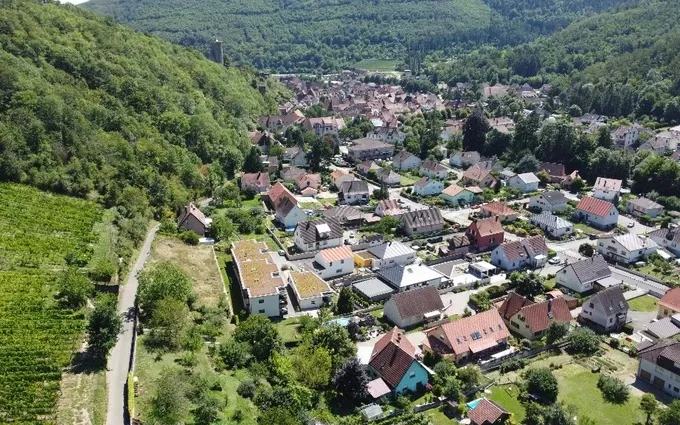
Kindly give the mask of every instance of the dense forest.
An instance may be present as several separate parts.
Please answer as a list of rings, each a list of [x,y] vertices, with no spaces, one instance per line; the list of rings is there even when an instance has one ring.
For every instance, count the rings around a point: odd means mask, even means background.
[[[217,37],[223,41],[227,55],[233,62],[281,72],[296,71],[329,71],[350,65],[363,58],[388,58],[400,60],[411,66],[429,52],[438,51],[448,55],[486,43],[503,46],[534,40],[535,36],[550,34],[581,18],[608,8],[628,3],[628,0],[551,0],[545,1],[523,0],[374,0],[369,2],[361,0],[209,0],[202,2],[187,2],[180,0],[91,0],[84,6],[114,17],[119,21],[168,40],[207,51],[207,44]]]
[[[646,115],[658,120],[676,120],[680,118],[677,105],[680,92],[680,51],[676,48],[680,43],[680,0],[644,1],[633,7],[613,13],[604,13],[573,24],[552,36],[540,38],[534,42],[506,49],[482,48],[461,57],[454,63],[435,66],[428,70],[435,81],[484,81],[508,83],[528,82],[537,88],[548,82],[557,88],[553,93],[564,106],[575,104],[585,111],[593,111],[613,116]]]
[[[255,116],[274,110],[281,90],[278,84],[268,83],[267,95],[261,95],[254,75],[210,62],[198,52],[137,33],[95,13],[77,7],[23,0],[2,0],[0,11],[0,179],[31,184],[47,190],[95,199],[109,205],[119,204],[127,187],[146,189],[151,206],[175,208],[194,194],[203,191],[212,171],[229,173],[239,169],[250,146],[246,131]]]

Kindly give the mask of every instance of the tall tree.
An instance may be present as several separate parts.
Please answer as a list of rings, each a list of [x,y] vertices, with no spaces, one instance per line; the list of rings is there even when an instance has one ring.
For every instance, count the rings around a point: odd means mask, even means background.
[[[110,350],[115,346],[118,336],[122,330],[122,320],[117,310],[117,301],[115,297],[108,295],[101,295],[95,303],[95,307],[90,317],[87,328],[88,338],[88,351],[95,361],[100,364],[105,364],[106,358]]]
[[[186,302],[191,294],[192,284],[191,280],[185,272],[170,262],[164,261],[155,264],[150,270],[146,270],[140,274],[137,298],[138,305],[146,315],[152,315],[156,303],[163,299],[168,298],[174,299],[182,302]]]
[[[520,117],[517,122],[511,145],[511,150],[515,156],[519,155],[523,152],[533,152],[539,147],[538,132],[540,125],[538,114],[533,113],[528,117]]]
[[[649,425],[652,417],[655,413],[658,407],[658,403],[654,395],[649,393],[645,393],[642,397],[640,401],[640,409],[646,416],[646,425]]]
[[[179,424],[184,423],[188,419],[190,411],[190,401],[187,396],[187,392],[188,388],[185,374],[180,369],[167,367],[161,371],[159,378],[155,382],[155,388],[149,406],[149,422],[155,425]]]
[[[259,361],[264,361],[269,359],[274,352],[280,352],[282,348],[282,342],[277,330],[269,319],[261,315],[253,315],[239,324],[234,333],[234,339],[239,342],[243,342],[248,343],[251,347],[253,357]]]
[[[57,285],[59,290],[57,295],[62,304],[69,308],[79,309],[86,304],[88,298],[94,290],[94,286],[86,276],[74,267],[69,267],[58,274]]]
[[[558,394],[558,384],[557,380],[552,373],[550,369],[544,368],[538,368],[534,369],[530,369],[523,373],[528,393],[539,396],[548,402],[555,402]]]
[[[314,137],[310,144],[308,153],[306,157],[312,170],[316,172],[322,170],[327,162],[333,157],[333,149],[330,143],[325,139],[318,137]]]
[[[680,400],[675,400],[665,409],[660,409],[658,416],[658,421],[659,425],[675,425],[680,424]]]
[[[243,171],[246,173],[254,173],[263,171],[264,167],[263,163],[260,157],[261,153],[258,147],[252,146],[244,159],[243,166]]]
[[[474,151],[483,152],[486,141],[486,135],[490,130],[491,128],[482,110],[478,108],[474,110],[472,114],[466,119],[463,129],[463,149],[466,151]]]
[[[351,288],[346,286],[341,289],[336,305],[336,309],[338,314],[346,314],[350,313],[354,311],[354,292]]]
[[[520,173],[536,172],[538,169],[540,164],[537,158],[532,154],[525,154],[518,162],[515,168],[515,172]]]
[[[341,367],[334,376],[332,380],[333,387],[338,394],[345,400],[356,402],[366,399],[368,395],[367,387],[369,379],[364,366],[360,362],[357,358],[354,357],[347,360]]]
[[[337,371],[339,367],[349,359],[355,356],[357,348],[351,339],[347,330],[336,322],[332,324],[327,324],[318,329],[312,334],[311,341],[312,346],[324,348],[330,353],[332,361],[333,370]]]

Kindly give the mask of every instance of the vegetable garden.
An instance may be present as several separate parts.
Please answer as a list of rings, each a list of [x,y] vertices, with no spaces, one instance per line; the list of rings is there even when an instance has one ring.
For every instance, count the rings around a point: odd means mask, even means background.
[[[94,223],[100,219],[102,211],[96,204],[78,199],[47,194],[25,186],[0,183],[0,377],[0,423],[51,424],[55,422],[55,409],[58,395],[62,369],[68,366],[85,325],[85,314],[61,308],[54,300],[54,273],[65,265],[65,256],[86,262],[91,254],[91,242],[96,239],[92,231]]]

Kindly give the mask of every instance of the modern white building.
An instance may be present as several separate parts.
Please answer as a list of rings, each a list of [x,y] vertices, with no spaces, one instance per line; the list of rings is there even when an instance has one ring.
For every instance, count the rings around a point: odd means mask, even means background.
[[[232,243],[231,253],[241,289],[241,293],[245,308],[252,314],[260,314],[270,317],[281,316],[280,303],[280,293],[285,290],[286,285],[280,274],[280,270],[272,258],[265,243],[260,241],[250,240],[244,240]]]
[[[597,251],[604,256],[615,262],[630,264],[641,260],[653,253],[659,248],[658,244],[652,239],[648,237],[632,234],[623,234],[623,235],[604,237],[598,238]]]
[[[556,273],[556,281],[557,285],[567,288],[579,293],[584,293],[592,290],[595,283],[604,279],[610,278],[612,274],[606,261],[601,255],[594,255],[593,257],[581,260],[567,265]]]
[[[330,303],[334,292],[325,281],[315,274],[311,272],[290,272],[288,281],[294,293],[301,310],[317,309],[326,303]]]
[[[416,251],[398,241],[390,241],[371,248],[367,251],[374,257],[372,260],[372,269],[377,270],[395,265],[407,265],[415,262],[416,256]]]
[[[314,258],[314,270],[322,279],[329,279],[353,273],[354,269],[354,256],[349,246],[342,245],[338,247],[330,248],[319,251]]]
[[[507,182],[507,186],[513,188],[517,189],[524,193],[533,192],[538,190],[538,186],[540,181],[536,175],[532,173],[520,173],[522,174],[517,174],[509,178]]]
[[[534,210],[554,212],[560,211],[566,209],[568,205],[568,200],[562,192],[558,191],[546,191],[539,194],[532,196],[529,201],[528,208]]]

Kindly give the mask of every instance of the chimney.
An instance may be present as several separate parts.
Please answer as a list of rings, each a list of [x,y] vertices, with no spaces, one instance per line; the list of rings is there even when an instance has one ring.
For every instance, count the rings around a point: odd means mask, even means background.
[[[499,221],[499,217],[497,214],[495,217],[495,221],[498,222]]]

